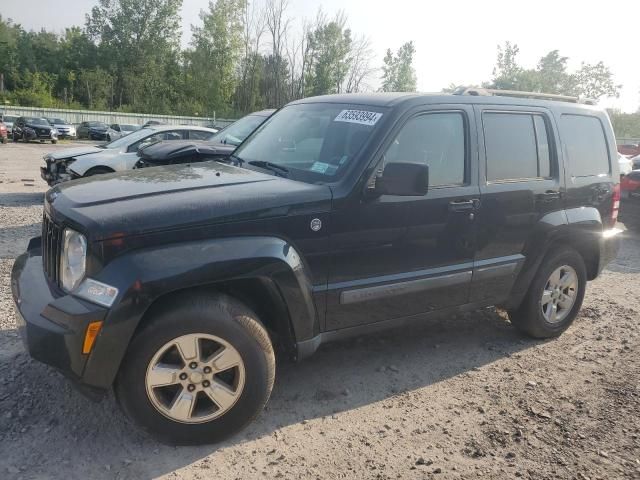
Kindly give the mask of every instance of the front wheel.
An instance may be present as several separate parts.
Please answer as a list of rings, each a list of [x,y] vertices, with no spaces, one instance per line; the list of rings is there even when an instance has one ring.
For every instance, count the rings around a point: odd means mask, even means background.
[[[509,312],[509,317],[513,325],[524,333],[535,338],[546,338],[557,337],[569,327],[577,315],[583,302],[587,280],[585,263],[581,255],[573,249],[563,248],[549,254],[544,260],[532,282],[526,297],[518,309]]]
[[[57,140],[51,140],[52,145],[53,144],[57,144]]]
[[[170,305],[151,313],[151,318],[131,342],[116,381],[116,395],[125,412],[137,423],[161,441],[172,444],[200,444],[220,441],[244,427],[261,412],[271,393],[275,374],[275,355],[268,333],[255,314],[241,303],[225,295],[185,294],[173,299]]]

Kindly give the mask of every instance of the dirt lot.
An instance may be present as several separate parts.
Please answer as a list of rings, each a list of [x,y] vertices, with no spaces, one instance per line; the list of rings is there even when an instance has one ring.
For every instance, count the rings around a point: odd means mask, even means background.
[[[9,284],[10,270],[15,256],[25,248],[28,237],[38,235],[44,185],[37,174],[42,155],[51,145],[0,145],[0,479],[63,478],[67,479],[216,478],[402,478],[473,479],[477,478],[584,479],[640,478],[640,237],[625,231],[621,255],[598,280],[590,284],[581,316],[560,339],[544,342],[522,338],[499,313],[491,309],[427,324],[410,331],[400,331],[326,346],[310,360],[297,365],[279,361],[275,390],[266,411],[246,430],[220,445],[191,448],[166,447],[143,435],[122,416],[112,396],[98,405],[77,394],[58,373],[27,358],[17,334]]]

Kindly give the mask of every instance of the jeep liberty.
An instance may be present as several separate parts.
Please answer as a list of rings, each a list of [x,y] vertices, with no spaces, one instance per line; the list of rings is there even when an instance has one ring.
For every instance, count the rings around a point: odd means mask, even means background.
[[[122,408],[136,423],[162,441],[177,444],[216,442],[243,428],[263,410],[274,384],[276,348],[297,361],[312,354],[325,342],[439,316],[495,305],[506,310],[514,327],[535,338],[557,337],[571,325],[582,305],[586,287],[616,255],[619,241],[615,227],[620,195],[615,139],[608,116],[600,109],[572,98],[466,89],[450,96],[407,93],[330,95],[294,101],[277,112],[237,148],[230,164],[210,162],[162,167],[97,176],[55,186],[45,194],[42,236],[31,240],[27,252],[16,260],[11,277],[20,333],[31,356],[65,373],[85,394],[98,399],[112,387]]]

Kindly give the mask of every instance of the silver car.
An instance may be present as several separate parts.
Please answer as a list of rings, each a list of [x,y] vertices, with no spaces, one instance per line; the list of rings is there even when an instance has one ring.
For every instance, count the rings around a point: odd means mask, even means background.
[[[67,138],[76,139],[77,135],[75,126],[69,122],[59,118],[55,117],[47,117],[46,119],[52,127],[53,126],[57,131],[58,133],[58,138]]]
[[[216,133],[211,129],[195,126],[181,126],[159,125],[140,129],[130,134],[108,143],[95,146],[77,147],[50,152],[43,157],[46,165],[41,168],[41,177],[50,185],[83,177],[132,169],[139,159],[137,153],[139,149],[158,141],[175,140],[208,140]]]
[[[17,116],[9,115],[2,115],[2,120],[5,125],[7,129],[7,133],[10,138],[12,137],[13,129],[13,125],[14,121],[18,118]]]
[[[112,141],[123,137],[129,134],[142,128],[140,125],[126,124],[116,124],[118,123],[110,125],[107,131],[107,140]]]

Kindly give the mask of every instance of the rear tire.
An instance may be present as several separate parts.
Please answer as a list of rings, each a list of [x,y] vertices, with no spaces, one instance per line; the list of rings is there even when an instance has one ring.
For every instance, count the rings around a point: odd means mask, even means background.
[[[567,248],[562,248],[548,254],[543,261],[530,286],[528,293],[520,306],[515,310],[509,311],[509,317],[512,323],[517,329],[534,338],[550,338],[559,336],[571,325],[580,310],[584,297],[587,280],[585,263],[581,255],[573,249]]]
[[[225,295],[185,294],[173,299],[167,306],[152,313],[152,317],[136,335],[131,342],[115,383],[116,396],[127,415],[148,432],[162,442],[179,445],[198,444],[217,442],[242,429],[262,411],[271,394],[275,375],[275,355],[268,333],[255,314],[240,302]],[[163,377],[158,382],[156,375],[158,371],[164,373],[170,368],[170,380]],[[219,390],[220,374],[230,374],[224,382],[225,390]],[[212,361],[213,358],[222,358],[220,351],[228,353],[233,360]],[[194,338],[196,347],[186,354],[189,345],[193,345]],[[220,403],[215,395],[222,395]],[[179,348],[184,341],[187,347]]]

